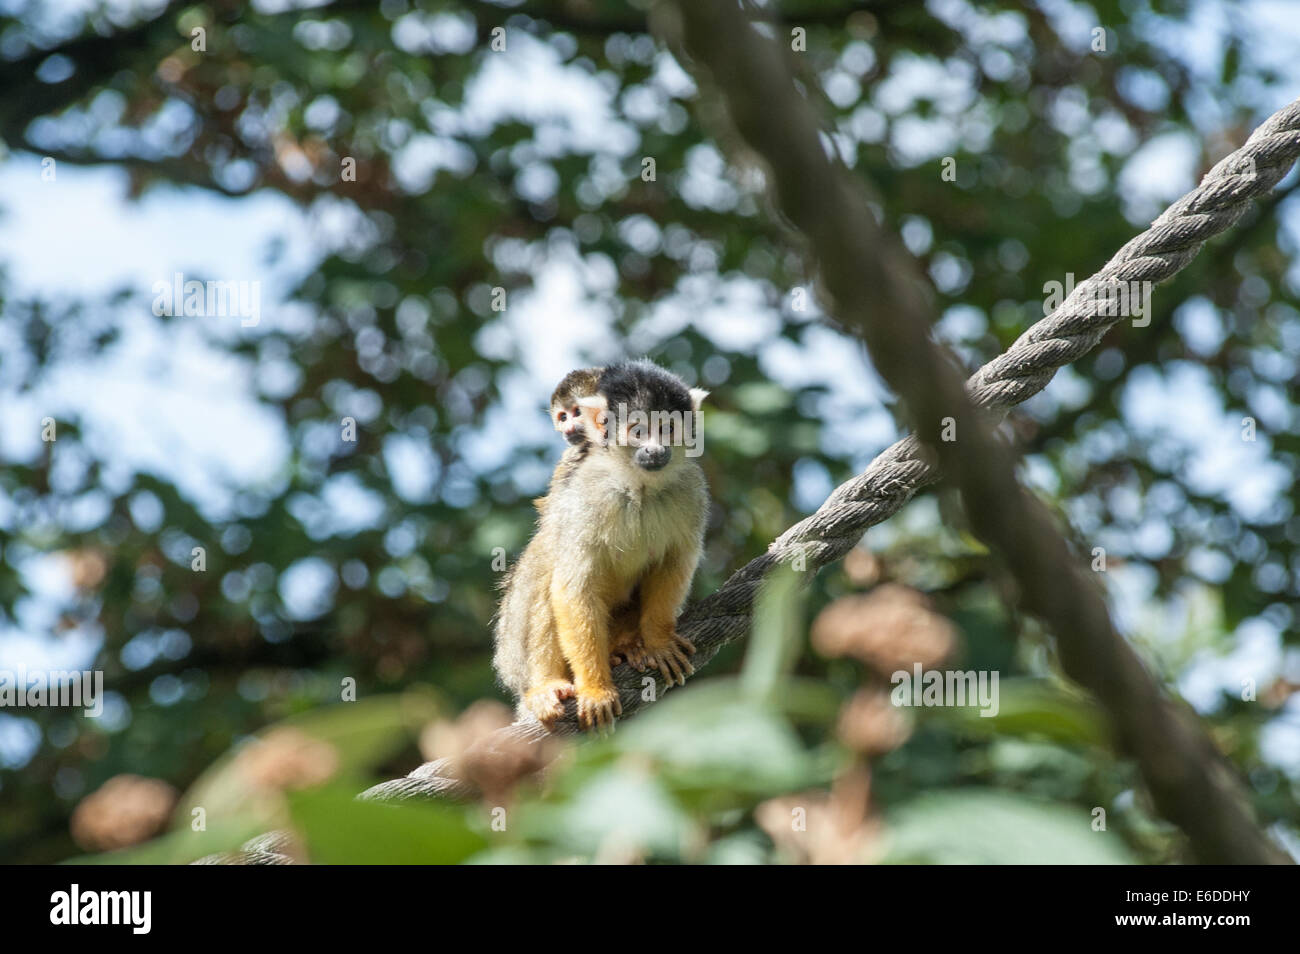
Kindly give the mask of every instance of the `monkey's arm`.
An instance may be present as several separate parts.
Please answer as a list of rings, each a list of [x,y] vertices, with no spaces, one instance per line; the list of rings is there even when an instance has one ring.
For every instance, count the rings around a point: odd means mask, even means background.
[[[602,597],[598,587],[590,581],[576,584],[563,580],[558,575],[552,580],[551,600],[558,643],[573,675],[579,721],[585,728],[612,727],[614,718],[622,712],[621,702],[613,682],[609,658],[609,604]]]
[[[684,684],[686,678],[695,671],[686,656],[695,652],[694,645],[676,633],[676,616],[688,593],[698,558],[698,552],[690,553],[673,549],[640,581],[641,603],[640,633],[644,647],[639,657],[633,656],[629,661],[639,668],[649,665],[659,669],[669,684]]]

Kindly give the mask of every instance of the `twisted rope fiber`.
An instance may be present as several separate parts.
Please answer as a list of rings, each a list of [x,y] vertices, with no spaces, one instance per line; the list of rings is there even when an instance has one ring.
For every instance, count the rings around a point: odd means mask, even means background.
[[[1120,249],[1101,270],[1079,285],[1059,307],[1032,326],[1005,351],[968,377],[965,388],[973,404],[998,419],[1043,389],[1058,369],[1092,351],[1111,327],[1128,317],[1098,306],[1107,293],[1129,282],[1165,283],[1187,265],[1207,240],[1227,230],[1244,215],[1252,201],[1270,191],[1290,170],[1300,155],[1300,103],[1300,99],[1273,113],[1240,148],[1215,165],[1196,188],[1171,205],[1151,226]],[[812,573],[844,556],[869,528],[896,514],[917,491],[940,479],[934,456],[911,434],[882,451],[863,473],[839,486],[816,512],[788,529],[767,550],[732,575],[715,593],[690,605],[678,622],[678,631],[696,645],[695,667],[706,665],[722,647],[749,632],[754,599],[765,575],[774,566],[799,560]],[[450,760],[441,759],[423,764],[403,778],[380,783],[357,796],[363,800],[393,801],[473,795],[473,785],[456,777]],[[501,730],[479,743],[487,749],[541,740],[549,733],[536,721],[522,721]],[[644,675],[624,664],[614,670],[626,717],[641,708]],[[291,861],[272,847],[271,835],[252,840],[239,855],[206,858],[267,865]],[[579,733],[571,703],[554,734],[573,735]],[[659,694],[668,688],[652,673]]]
[[[1300,103],[1299,99],[1273,114],[1242,147],[1215,165],[1196,188],[1169,207],[1147,230],[1129,242],[1097,273],[1079,285],[1059,307],[1032,326],[1003,353],[972,374],[965,385],[973,403],[999,417],[1044,389],[1059,368],[1091,351],[1110,328],[1127,316],[1104,314],[1097,301],[1124,282],[1166,282],[1189,263],[1208,239],[1227,230],[1243,216],[1252,200],[1270,191],[1287,173],[1300,155]],[[934,458],[912,434],[880,453],[863,473],[839,486],[816,512],[788,530],[763,554],[738,571],[716,593],[689,608],[678,627],[700,646],[723,645],[748,630],[751,604],[764,575],[772,565],[801,557],[815,570],[844,556],[868,529],[895,514],[920,489],[940,478]]]

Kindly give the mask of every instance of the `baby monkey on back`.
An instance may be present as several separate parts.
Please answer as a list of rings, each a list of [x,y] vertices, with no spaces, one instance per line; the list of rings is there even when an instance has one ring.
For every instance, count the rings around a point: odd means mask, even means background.
[[[539,501],[539,528],[506,581],[496,624],[494,665],[503,683],[518,696],[520,708],[549,725],[562,715],[565,699],[576,698],[579,721],[586,728],[609,727],[622,708],[611,672],[611,655],[623,655],[637,668],[656,667],[669,683],[683,682],[692,669],[687,657],[695,648],[676,632],[676,616],[686,597],[701,552],[708,502],[703,472],[682,446],[694,432],[695,414],[706,392],[688,388],[680,379],[648,361],[632,361],[599,370],[591,394],[579,394],[592,383],[574,371],[557,390],[563,421],[552,403],[553,420],[572,444],[557,469],[547,497]]]
[[[597,397],[599,379],[604,368],[585,368],[569,372],[557,386],[550,399],[550,413],[555,428],[564,436],[567,446],[551,478],[548,494],[560,483],[568,478],[600,439],[600,435],[588,431],[593,421],[593,408],[584,413],[582,401]],[[539,512],[545,508],[547,497],[534,500]]]

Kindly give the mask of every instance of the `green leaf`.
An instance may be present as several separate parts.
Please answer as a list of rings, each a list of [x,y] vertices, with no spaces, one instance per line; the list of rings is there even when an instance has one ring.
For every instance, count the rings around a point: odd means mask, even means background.
[[[289,797],[290,812],[294,827],[304,838],[310,860],[318,864],[452,864],[464,861],[487,845],[485,837],[468,824],[465,808],[440,804],[388,804],[356,800],[350,789],[326,788],[292,793]]]
[[[626,761],[592,774],[565,799],[556,803],[536,805],[521,810],[521,827],[527,837],[544,840],[562,852],[593,856],[631,851],[675,858],[681,853],[693,828],[693,821],[674,798],[661,779]]]
[[[751,416],[759,416],[789,409],[792,401],[789,391],[775,382],[760,381],[747,383],[732,389],[731,399],[740,410]]]
[[[1041,679],[1024,678],[1000,680],[998,691],[998,709],[995,715],[984,715],[984,710],[971,706],[926,710],[928,716],[946,721],[965,730],[985,734],[1004,734],[1041,737],[1063,743],[1105,747],[1110,745],[1105,715],[1097,704],[1082,694],[1072,693],[1057,685]]]
[[[409,744],[414,734],[437,714],[438,706],[430,695],[412,692],[317,708],[282,720],[263,729],[257,736],[264,737],[277,729],[289,727],[333,746],[340,760],[336,779],[369,779],[376,768]],[[241,748],[235,748],[226,753],[204,772],[181,800],[174,816],[175,824],[188,826],[192,807],[202,806],[210,819],[227,817],[246,809],[255,795],[241,772],[234,767]]]
[[[966,789],[929,793],[908,802],[887,814],[886,861],[890,863],[1000,864],[1127,864],[1136,863],[1121,835],[1113,831],[1092,831],[1092,813],[1080,806],[1040,801],[1018,795],[982,789]]]
[[[780,565],[771,570],[764,580],[756,601],[753,631],[742,672],[742,684],[747,693],[759,699],[770,697],[777,689],[783,676],[793,666],[802,643],[800,584],[799,575],[788,566]]]
[[[127,849],[77,857],[67,860],[66,864],[145,865],[180,865],[189,863],[210,854],[235,850],[246,841],[265,830],[265,823],[256,817],[245,816],[216,823],[204,831],[190,831],[189,825]]]
[[[659,771],[678,788],[766,796],[827,780],[832,769],[825,758],[808,752],[785,716],[776,706],[755,700],[743,691],[738,679],[718,680],[692,686],[690,692],[673,693],[620,728],[613,741],[619,752],[652,757]]]

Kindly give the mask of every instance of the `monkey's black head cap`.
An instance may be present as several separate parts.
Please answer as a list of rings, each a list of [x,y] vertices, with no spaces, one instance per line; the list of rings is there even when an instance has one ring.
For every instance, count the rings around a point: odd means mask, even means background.
[[[605,397],[608,407],[613,411],[623,404],[629,408],[645,411],[678,411],[689,415],[693,409],[689,389],[680,378],[646,359],[639,359],[612,364],[603,371],[598,381],[597,391]]]

